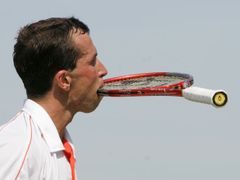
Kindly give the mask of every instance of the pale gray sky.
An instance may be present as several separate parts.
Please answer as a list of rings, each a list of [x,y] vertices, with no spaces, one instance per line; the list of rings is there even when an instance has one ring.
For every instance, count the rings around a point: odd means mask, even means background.
[[[13,45],[19,28],[30,22],[54,16],[74,16],[84,21],[91,28],[91,35],[97,47],[99,56],[109,71],[108,77],[132,73],[159,71],[182,72],[192,74],[195,79],[195,85],[216,89],[225,89],[229,95],[229,102],[227,106],[221,109],[216,109],[210,106],[186,101],[181,98],[169,97],[113,98],[105,98],[97,110],[90,114],[79,113],[69,127],[77,149],[78,159],[78,176],[83,180],[225,180],[240,180],[240,147],[239,94],[239,85],[240,34],[240,1],[235,0],[149,0],[145,1],[133,0],[125,0],[117,1],[111,0],[92,1],[69,0],[39,1],[27,0],[17,1],[9,0],[1,2],[0,11],[1,29],[0,40],[0,73],[1,90],[0,97],[0,124],[4,123],[14,115],[21,108],[26,95],[22,84],[14,69],[12,59]]]

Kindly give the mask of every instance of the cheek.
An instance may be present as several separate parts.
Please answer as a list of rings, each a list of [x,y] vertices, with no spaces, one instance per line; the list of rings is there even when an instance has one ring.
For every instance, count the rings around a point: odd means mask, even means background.
[[[91,72],[93,71],[89,72],[86,72],[83,78],[83,86],[85,83],[86,86],[90,86],[96,83],[94,82],[97,82],[97,77],[95,71]]]
[[[80,88],[85,91],[86,91],[86,93],[91,91],[93,89],[94,91],[94,87],[98,85],[97,84],[98,79],[97,74],[95,70],[87,70],[89,71],[84,71],[82,75],[82,76],[79,77],[79,88]]]

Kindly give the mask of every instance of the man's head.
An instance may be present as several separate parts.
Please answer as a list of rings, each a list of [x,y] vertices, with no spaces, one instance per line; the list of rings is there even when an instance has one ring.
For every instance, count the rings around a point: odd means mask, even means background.
[[[108,73],[97,57],[97,51],[89,36],[89,28],[82,22],[72,17],[73,18],[52,18],[33,23],[22,28],[19,33],[14,49],[14,65],[25,86],[28,98],[42,98],[52,89],[59,91],[55,94],[67,95],[67,102],[75,112],[79,111],[90,112],[95,109],[101,99],[96,93],[97,89],[103,85],[102,77]]]
[[[67,69],[71,70],[75,68],[77,59],[81,56],[80,50],[75,48],[72,41],[72,35],[74,31],[79,30],[84,33],[89,33],[89,28],[83,23],[76,19],[72,17],[73,18],[52,18],[40,21],[26,26],[21,29],[17,38],[17,41],[14,47],[14,63],[15,67],[25,86],[28,97],[32,97],[34,98],[43,96],[51,87],[53,78],[56,72],[62,69]]]

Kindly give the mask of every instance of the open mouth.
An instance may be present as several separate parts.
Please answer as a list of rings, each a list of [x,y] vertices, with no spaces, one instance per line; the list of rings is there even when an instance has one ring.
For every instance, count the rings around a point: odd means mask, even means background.
[[[101,84],[97,90],[98,97],[99,96],[103,96],[101,94],[101,90],[104,86],[104,83],[101,83]]]

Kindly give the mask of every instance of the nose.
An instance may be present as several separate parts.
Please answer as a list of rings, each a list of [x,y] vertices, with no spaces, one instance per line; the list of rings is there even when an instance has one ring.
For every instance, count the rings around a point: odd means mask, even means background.
[[[98,60],[98,74],[100,78],[101,76],[101,78],[107,75],[108,73],[107,69],[106,68],[98,58],[97,62]]]

